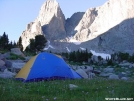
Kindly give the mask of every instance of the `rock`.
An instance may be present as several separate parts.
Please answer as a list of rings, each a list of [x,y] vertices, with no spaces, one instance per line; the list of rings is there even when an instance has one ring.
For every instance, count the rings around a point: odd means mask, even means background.
[[[93,70],[92,72],[96,74],[100,74],[102,72],[99,70]]]
[[[44,35],[45,33],[45,37],[49,40],[52,41],[60,39],[65,37],[66,36],[65,25],[65,19],[64,14],[63,14],[57,1],[55,0],[47,0],[42,6],[38,16],[35,20],[36,21],[34,21],[27,25],[27,27],[25,31],[24,30],[21,36],[22,38],[22,44],[24,48],[25,49],[29,44],[29,39],[33,38],[34,39],[36,35],[40,34]]]
[[[93,62],[97,62],[98,63],[99,62],[98,57],[99,56],[92,55],[91,60],[92,58]]]
[[[76,27],[83,16],[84,14],[84,12],[76,12],[78,13],[74,13],[70,18],[67,18],[65,25],[66,33],[70,36],[74,35],[76,32],[74,29],[76,28],[74,27]]]
[[[78,68],[75,66],[71,66],[73,70],[76,70]]]
[[[10,60],[6,60],[5,62],[5,66],[8,68],[11,68],[12,66],[12,62]]]
[[[16,74],[17,73],[13,73],[9,71],[6,69],[5,68],[4,72],[1,73],[0,71],[0,78],[13,78]]]
[[[91,48],[92,49],[96,51],[101,51],[101,52],[110,54],[114,52],[124,52],[128,51],[132,53],[134,53],[134,45],[131,45],[134,43],[134,39],[133,35],[134,31],[134,24],[133,26],[134,20],[134,11],[133,13],[134,5],[133,0],[111,0],[107,1],[104,5],[94,8],[89,8],[84,14],[79,12],[75,14],[70,18],[66,20],[59,5],[56,1],[57,0],[47,0],[42,6],[38,16],[34,21],[28,24],[26,30],[22,32],[21,38],[22,36],[22,42],[24,49],[29,45],[29,39],[33,38],[33,40],[37,34],[45,35],[46,39],[51,41],[51,43],[57,48],[55,49],[49,49],[52,51],[59,52],[63,52],[67,51],[67,47],[70,51],[78,50],[81,47],[86,47],[89,52]],[[80,43],[79,46],[69,41],[72,39],[76,40],[74,41]]]
[[[84,78],[88,78],[88,76],[85,71],[81,69],[77,69],[76,72]]]
[[[78,86],[73,84],[69,84],[69,88],[72,89],[78,88]]]
[[[114,68],[108,68],[110,67],[106,68],[102,71],[106,73],[110,73],[114,72]]]
[[[130,64],[129,67],[130,68],[134,68],[134,64]]]
[[[6,68],[6,66],[0,66],[1,73],[2,71],[3,73]]]
[[[126,77],[122,77],[121,80],[128,80],[128,78]]]
[[[91,66],[86,66],[86,70],[85,68],[84,70],[86,73],[91,72],[93,71],[93,67]]]
[[[97,36],[101,36],[103,40],[100,46],[101,49],[112,50],[112,49],[115,51],[123,51],[132,50],[134,47],[132,44],[133,43],[134,43],[134,38],[132,38],[134,32],[129,26],[133,27],[134,17],[134,12],[131,11],[134,9],[134,5],[133,0],[109,0],[103,5],[102,6],[90,9],[87,10],[78,24],[75,29],[77,33],[73,37],[79,41],[83,42],[87,41],[87,43],[89,47],[89,49],[97,48],[98,46],[99,41],[99,37]],[[129,32],[129,36],[128,36],[124,33]],[[121,9],[119,10],[117,12],[117,9]],[[118,16],[118,17],[116,16],[117,14]],[[132,19],[129,19],[130,18]],[[112,20],[109,20],[110,19]],[[126,20],[127,19],[129,20]],[[107,23],[104,23],[105,22]],[[123,41],[124,40],[126,41]],[[133,39],[133,42],[132,41]],[[123,44],[120,44],[121,43]]]
[[[85,66],[80,66],[81,69],[85,69]]]
[[[3,54],[0,54],[0,60],[5,60],[5,58]]]
[[[10,52],[6,52],[8,53],[4,53],[3,56],[6,58],[10,58]]]
[[[5,64],[6,63],[2,60],[0,60],[0,67],[4,66]]]
[[[113,73],[106,73],[102,72],[101,74],[100,72],[100,76],[105,77],[110,77],[108,76],[113,75]]]
[[[126,73],[122,72],[118,74],[119,79],[123,78],[121,77],[126,77]]]
[[[20,69],[27,63],[22,62],[24,63],[18,63],[20,62],[16,63],[18,62],[13,62],[12,64],[12,68]]]
[[[118,75],[113,74],[109,76],[109,79],[119,79]]]
[[[88,78],[91,79],[96,76],[95,73],[89,72],[88,74]]]
[[[32,57],[33,56],[29,56],[25,57],[25,58],[24,62],[28,62]]]
[[[20,50],[20,48],[12,48],[11,51],[11,53],[21,56],[25,57],[24,56],[24,55]]]
[[[132,64],[130,63],[126,62],[128,63],[122,63],[118,65],[124,67],[128,67]]]

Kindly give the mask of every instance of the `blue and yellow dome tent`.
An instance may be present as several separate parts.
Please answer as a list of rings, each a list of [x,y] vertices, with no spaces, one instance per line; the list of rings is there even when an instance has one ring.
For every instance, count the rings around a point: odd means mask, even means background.
[[[24,66],[19,72],[16,76],[15,78],[21,80],[25,81],[23,82],[36,81],[40,80],[57,79],[76,79],[83,78],[75,72],[75,71],[70,68],[62,58],[63,57],[61,57],[57,55],[45,52],[43,52],[31,58]]]

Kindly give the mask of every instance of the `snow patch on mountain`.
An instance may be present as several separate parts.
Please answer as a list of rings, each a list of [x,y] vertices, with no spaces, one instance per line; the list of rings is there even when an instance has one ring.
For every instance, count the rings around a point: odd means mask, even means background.
[[[80,47],[81,50],[85,51],[87,49]]]
[[[80,45],[82,43],[79,41],[71,38],[69,41],[70,42],[74,43],[76,45]]]
[[[68,52],[70,52],[72,51],[67,47],[66,48]]]
[[[109,54],[102,53],[98,53],[92,50],[90,50],[92,54],[96,56],[100,56],[104,59],[108,58],[111,59],[111,55]]]

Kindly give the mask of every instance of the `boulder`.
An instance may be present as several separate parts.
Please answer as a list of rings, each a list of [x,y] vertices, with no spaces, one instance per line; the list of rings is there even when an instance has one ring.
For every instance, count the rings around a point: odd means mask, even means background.
[[[11,51],[11,53],[21,56],[25,57],[24,56],[24,55],[20,50],[20,48],[12,48]]]
[[[122,72],[118,74],[119,79],[123,78],[121,77],[126,77],[126,73]]]
[[[109,79],[119,79],[118,75],[114,74],[113,74],[109,76]]]
[[[5,61],[5,65],[7,68],[11,68],[12,66],[12,61],[8,60]]]
[[[91,79],[96,76],[95,73],[89,72],[88,74],[88,78]]]
[[[128,78],[126,77],[122,77],[121,80],[128,80]]]
[[[71,66],[73,70],[76,70],[78,68],[75,66]]]
[[[3,54],[0,54],[0,60],[5,60],[6,59]]]
[[[128,67],[132,64],[130,63],[126,62],[128,63],[121,63],[118,65],[124,67]]]
[[[6,68],[6,66],[1,66],[0,68],[1,72],[5,72],[4,71]]]
[[[114,72],[114,68],[108,68],[110,67],[106,68],[102,71],[106,73],[110,73]]]
[[[84,78],[88,78],[88,76],[85,71],[81,69],[77,69],[76,72]]]
[[[99,70],[93,70],[92,72],[96,74],[100,74],[102,72]]]
[[[110,77],[108,76],[113,75],[113,73],[106,73],[102,72],[101,74],[100,72],[100,76],[105,77]]]
[[[9,71],[6,69],[5,68],[4,72],[0,72],[0,78],[13,78],[16,74],[17,73],[13,73]]]
[[[0,67],[4,66],[5,64],[6,63],[2,60],[0,60]]]
[[[98,57],[99,56],[93,55],[92,54],[91,60],[92,58],[93,62],[99,62]]]
[[[16,62],[13,62],[12,64],[12,68],[21,69],[26,63],[25,62],[21,63],[17,62],[19,63]]]
[[[69,88],[72,89],[78,88],[78,86],[73,84],[69,84]]]
[[[86,70],[85,68],[84,70],[86,73],[91,72],[93,71],[93,67],[91,66],[86,66]]]
[[[10,56],[10,52],[6,52],[8,53],[4,53],[3,56],[5,58],[9,58]]]

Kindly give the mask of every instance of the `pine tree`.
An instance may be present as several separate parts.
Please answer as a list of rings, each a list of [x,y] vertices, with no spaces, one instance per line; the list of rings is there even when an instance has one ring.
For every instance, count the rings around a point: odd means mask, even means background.
[[[4,32],[2,37],[1,35],[0,42],[0,47],[4,49],[6,49],[8,45],[9,42],[8,35],[7,36],[5,32]]]
[[[30,49],[33,53],[35,50],[35,39],[30,39]]]
[[[19,37],[19,40],[17,44],[21,51],[23,51],[22,39],[23,38]]]
[[[38,51],[41,51],[46,45],[47,41],[45,37],[43,36],[45,35],[39,35],[35,36],[35,46]]]

